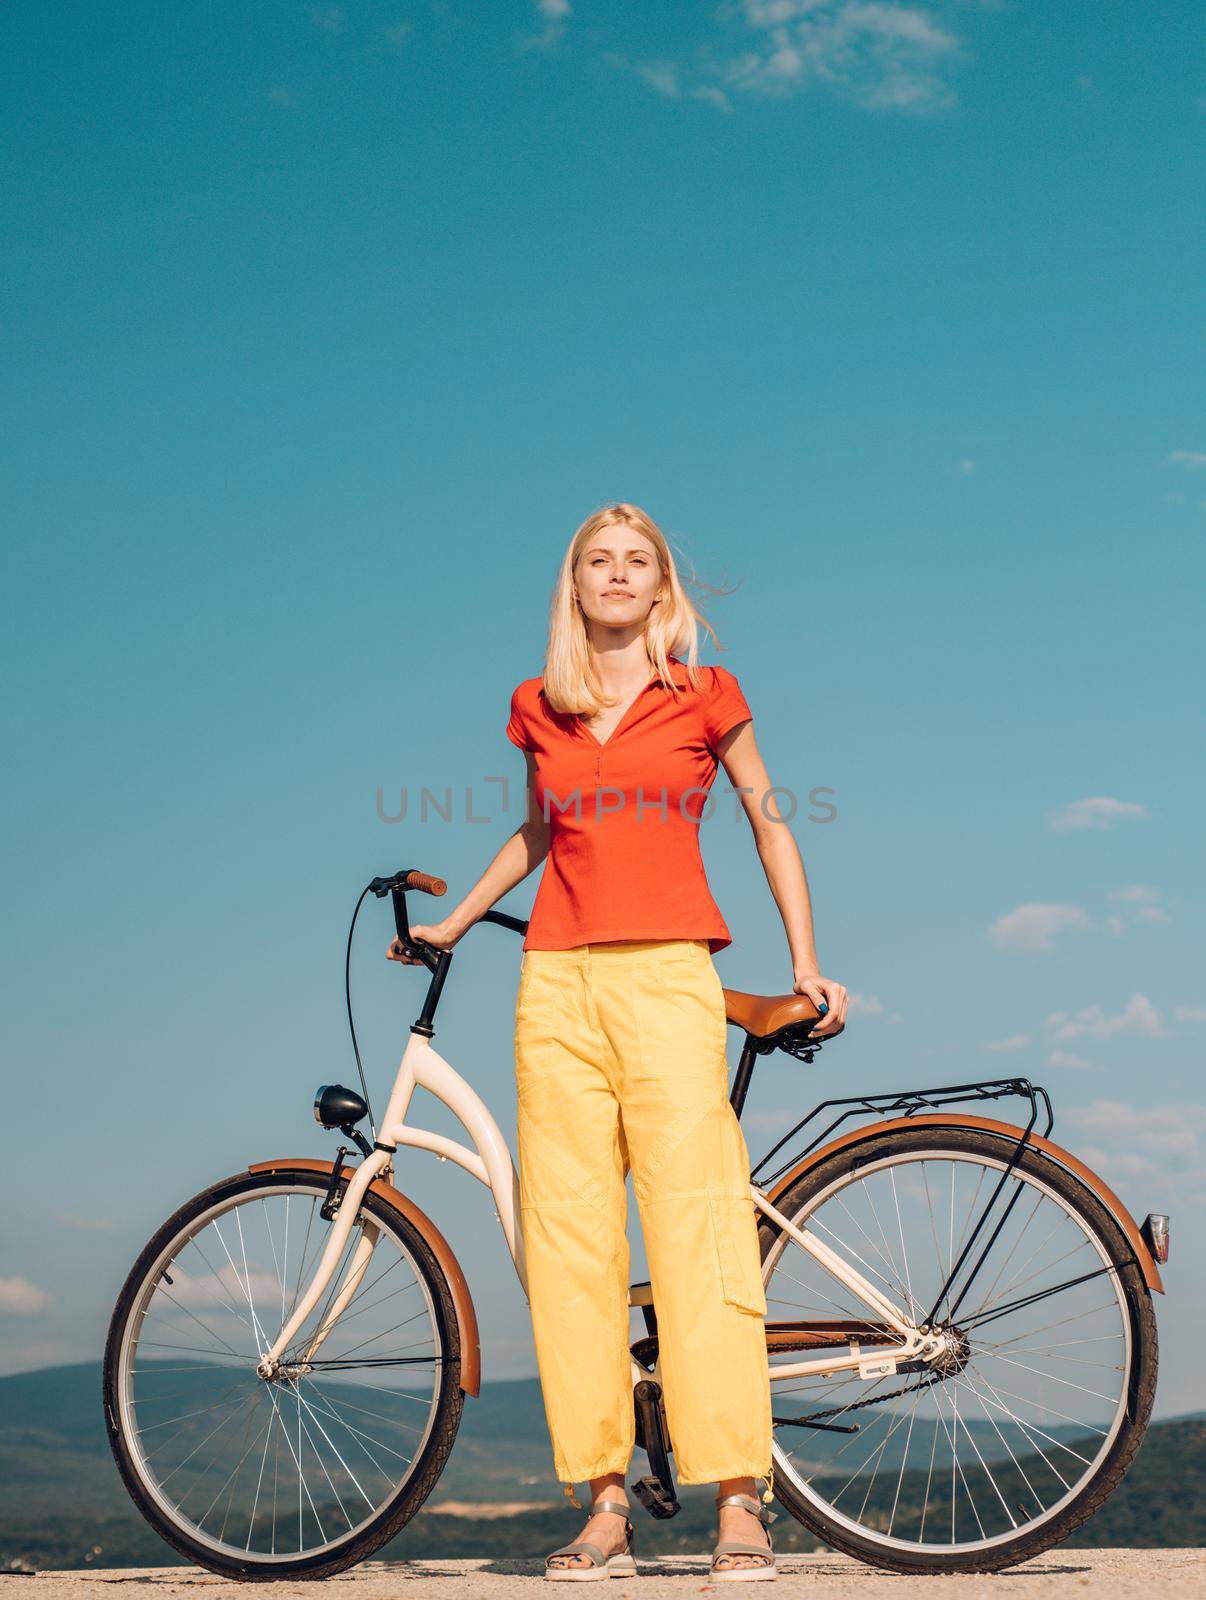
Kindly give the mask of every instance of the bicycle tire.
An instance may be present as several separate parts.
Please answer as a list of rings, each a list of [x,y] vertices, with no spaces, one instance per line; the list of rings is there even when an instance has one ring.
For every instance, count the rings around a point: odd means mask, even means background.
[[[459,1383],[461,1358],[458,1323],[451,1292],[441,1266],[414,1225],[377,1194],[366,1194],[360,1212],[391,1228],[403,1242],[432,1299],[443,1351],[436,1415],[411,1471],[378,1513],[342,1541],[334,1541],[320,1554],[291,1559],[227,1556],[192,1536],[150,1494],[136,1466],[135,1454],[123,1425],[119,1366],[131,1313],[140,1302],[149,1274],[171,1263],[170,1249],[196,1219],[222,1202],[260,1190],[287,1191],[309,1197],[326,1196],[327,1180],[311,1171],[282,1169],[268,1173],[231,1175],[191,1198],[158,1228],[133,1265],[115,1304],[107,1337],[103,1368],[103,1404],[107,1436],[120,1475],[137,1508],[168,1545],[201,1567],[242,1582],[327,1578],[356,1565],[394,1537],[416,1514],[439,1479],[458,1432],[465,1397]]]
[[[919,1574],[990,1572],[1007,1568],[1054,1547],[1082,1526],[1116,1489],[1140,1447],[1152,1411],[1158,1366],[1158,1339],[1152,1300],[1130,1245],[1111,1213],[1084,1183],[1041,1151],[1025,1150],[1019,1168],[1051,1189],[1099,1239],[1109,1256],[1125,1298],[1130,1325],[1130,1356],[1125,1413],[1109,1448],[1089,1478],[1058,1512],[988,1549],[957,1551],[942,1556],[929,1549],[911,1552],[851,1529],[798,1489],[777,1439],[774,1445],[776,1498],[797,1521],[834,1549],[882,1570]],[[1008,1137],[973,1129],[921,1127],[885,1132],[835,1153],[802,1176],[775,1204],[797,1226],[817,1199],[842,1179],[875,1163],[925,1150],[939,1156],[983,1156],[1007,1162],[1016,1146]],[[764,1269],[783,1231],[761,1216],[759,1234]]]

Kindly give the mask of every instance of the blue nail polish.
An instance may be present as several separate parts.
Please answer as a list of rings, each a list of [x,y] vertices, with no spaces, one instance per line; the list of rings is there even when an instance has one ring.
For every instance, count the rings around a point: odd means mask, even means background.
[[[826,1003],[822,1002],[819,1006],[819,1012],[822,1016],[827,1013],[828,1007]]]

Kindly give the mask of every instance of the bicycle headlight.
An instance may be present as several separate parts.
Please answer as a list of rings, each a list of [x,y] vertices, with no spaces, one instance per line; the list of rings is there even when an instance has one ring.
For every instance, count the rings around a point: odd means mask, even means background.
[[[324,1085],[318,1089],[314,1103],[314,1114],[316,1121],[326,1129],[351,1127],[368,1115],[368,1108],[363,1098],[355,1092],[341,1085]]]

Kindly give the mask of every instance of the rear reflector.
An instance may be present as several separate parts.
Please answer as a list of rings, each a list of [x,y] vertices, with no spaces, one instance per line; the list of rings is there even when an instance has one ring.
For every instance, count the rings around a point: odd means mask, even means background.
[[[1168,1262],[1170,1237],[1169,1216],[1161,1214],[1148,1214],[1140,1231],[1153,1256],[1158,1263]]]

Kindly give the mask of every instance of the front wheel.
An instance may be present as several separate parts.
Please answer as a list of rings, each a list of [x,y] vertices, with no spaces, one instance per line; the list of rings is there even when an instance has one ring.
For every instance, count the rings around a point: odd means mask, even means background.
[[[881,1133],[825,1159],[780,1197],[776,1207],[795,1225],[821,1239],[919,1324],[930,1318],[951,1333],[941,1367],[900,1362],[894,1370],[775,1380],[776,1369],[823,1353],[770,1347],[776,1494],[788,1511],[830,1545],[877,1567],[906,1573],[979,1572],[1007,1567],[1052,1547],[1086,1521],[1116,1487],[1140,1445],[1153,1404],[1158,1340],[1150,1297],[1126,1236],[1092,1191],[1050,1158],[1029,1148],[1005,1182],[963,1267],[955,1270],[1016,1147],[1010,1138],[976,1130],[919,1127]],[[769,1333],[776,1321],[863,1325],[868,1355],[890,1358],[895,1337],[852,1292],[779,1228],[764,1221],[760,1231]]]
[[[420,1234],[379,1196],[367,1194],[324,1295],[299,1330],[271,1382],[255,1370],[313,1277],[333,1225],[321,1217],[327,1180],[309,1171],[284,1170],[229,1177],[187,1202],[149,1241],[127,1278],[113,1313],[104,1360],[104,1402],[109,1441],[126,1487],[149,1522],[172,1547],[203,1567],[239,1580],[324,1577],[346,1569],[378,1549],[414,1515],[435,1485],[456,1435],[462,1410],[458,1326],[447,1279]],[[321,1343],[314,1344],[362,1243],[373,1247],[363,1274]]]

